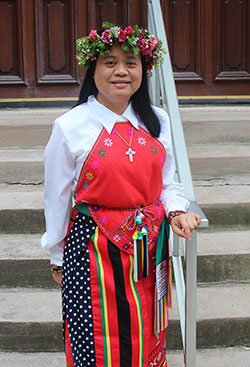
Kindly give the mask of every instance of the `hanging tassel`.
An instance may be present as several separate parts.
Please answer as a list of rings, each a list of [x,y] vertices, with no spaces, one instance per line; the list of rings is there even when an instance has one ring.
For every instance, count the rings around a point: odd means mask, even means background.
[[[167,306],[168,308],[172,308],[172,262],[170,258],[169,257],[168,266],[168,280],[167,297]]]
[[[137,282],[138,280],[138,252],[137,245],[138,233],[139,232],[135,231],[132,237],[134,246],[134,281]]]
[[[148,232],[147,227],[142,225],[142,221],[145,217],[144,215],[140,213],[140,214],[136,216],[136,230],[132,236],[134,248],[134,280],[137,281],[141,279],[146,277],[148,274],[148,239]]]
[[[167,327],[168,323],[167,304],[167,295],[166,295],[158,301],[157,287],[155,287],[155,292],[154,311],[154,331],[156,336],[158,337],[161,331],[164,331]]]

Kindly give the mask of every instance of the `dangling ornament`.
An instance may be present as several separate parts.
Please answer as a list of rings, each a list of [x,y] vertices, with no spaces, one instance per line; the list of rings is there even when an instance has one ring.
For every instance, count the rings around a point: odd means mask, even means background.
[[[143,224],[145,218],[145,214],[139,213],[136,217],[136,229],[132,236],[134,248],[134,281],[136,282],[141,279],[147,277],[148,273],[148,231],[147,227]]]

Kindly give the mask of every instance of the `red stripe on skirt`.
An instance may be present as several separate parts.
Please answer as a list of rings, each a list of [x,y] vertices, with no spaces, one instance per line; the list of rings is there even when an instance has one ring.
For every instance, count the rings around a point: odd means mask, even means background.
[[[98,245],[100,253],[101,253],[104,276],[106,292],[106,297],[108,313],[108,323],[110,339],[111,354],[111,358],[112,366],[120,366],[120,358],[119,335],[118,319],[116,298],[115,287],[113,269],[112,264],[109,257],[107,237],[105,237],[103,233],[99,230],[98,239]]]
[[[131,325],[131,332],[132,354],[132,366],[130,367],[138,367],[139,365],[139,324],[137,314],[137,308],[133,292],[132,291],[130,281],[130,272],[129,270],[131,265],[130,260],[130,256],[124,252],[122,250],[121,252],[121,260],[123,265],[123,269],[125,269],[128,271],[124,271],[124,279],[126,292],[126,296],[129,303],[130,309]]]
[[[93,314],[93,320],[94,336],[95,346],[96,354],[95,352],[96,360],[96,367],[104,367],[104,352],[103,337],[103,333],[101,319],[100,303],[99,294],[99,288],[97,276],[97,271],[96,260],[94,250],[94,245],[91,238],[88,243],[90,266],[90,270],[91,296]]]

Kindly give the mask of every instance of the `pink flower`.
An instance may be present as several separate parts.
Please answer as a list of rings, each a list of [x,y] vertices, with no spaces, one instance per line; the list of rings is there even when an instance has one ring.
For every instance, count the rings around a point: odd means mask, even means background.
[[[111,30],[108,29],[106,30],[102,33],[101,40],[106,43],[109,44],[111,39]]]
[[[129,36],[133,33],[133,29],[132,26],[128,26],[125,28],[125,32],[127,36]]]
[[[90,41],[94,40],[95,37],[97,33],[96,29],[95,31],[93,28],[89,34],[88,38]]]
[[[90,60],[92,61],[96,60],[96,57],[94,56],[90,56]]]
[[[137,43],[138,46],[142,55],[146,55],[149,54],[149,50],[151,52],[148,48],[149,48],[149,44],[148,43],[143,37],[139,37],[139,39]]]
[[[153,44],[153,48],[154,48],[158,45],[159,41],[153,36],[151,37]]]
[[[118,38],[120,42],[122,42],[126,41],[127,36],[125,32],[125,31],[122,30],[124,29],[120,29],[120,33]]]

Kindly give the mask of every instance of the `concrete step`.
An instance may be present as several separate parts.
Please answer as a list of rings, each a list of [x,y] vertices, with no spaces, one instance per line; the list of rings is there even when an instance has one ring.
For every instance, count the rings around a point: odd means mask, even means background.
[[[29,352],[62,351],[61,325],[61,299],[60,292],[56,290],[2,289],[0,303],[0,351],[19,352]],[[197,331],[197,348],[205,348],[231,346],[249,345],[250,341],[250,335],[249,331],[250,325],[250,285],[232,285],[227,287],[210,287],[198,288]],[[181,342],[178,317],[176,302],[174,308],[170,313],[170,317],[169,326],[167,332],[167,339],[168,349],[181,349]]]
[[[221,107],[217,108],[211,107],[184,107],[180,108],[187,145],[198,144],[221,144],[250,144],[250,131],[249,127],[250,119],[250,107]],[[2,110],[0,116],[0,124],[1,130],[0,143],[0,147],[16,147],[21,148],[44,147],[46,144],[50,135],[52,122],[59,116],[68,110],[64,108],[45,108],[43,109],[28,109]]]
[[[197,350],[196,357],[196,367],[225,367],[232,366],[249,367],[250,353],[249,348],[239,347],[233,348],[221,348]],[[7,367],[23,367],[35,365],[37,367],[61,367],[65,365],[65,357],[63,352],[37,353],[8,353],[0,352],[0,365]],[[184,367],[184,362],[183,353],[180,351],[168,351],[167,353],[168,367]]]
[[[42,233],[44,229],[43,204],[43,196],[42,187],[31,185],[1,185],[0,200],[0,233]],[[234,185],[231,186],[195,187],[196,198],[198,203],[204,211],[208,218],[210,223],[210,230],[214,230],[217,226],[220,229],[241,226],[249,226],[250,222],[250,185]]]
[[[232,366],[249,367],[250,353],[250,349],[246,347],[239,347],[237,348],[221,348],[197,350],[196,357],[196,367],[225,367]],[[167,353],[168,367],[184,367],[183,354],[180,350],[179,352],[174,351],[170,351]]]
[[[250,247],[249,243],[250,231],[244,231],[219,232],[211,233],[198,232],[198,235],[197,280],[199,284],[206,283],[250,283]],[[2,234],[0,238],[0,287],[9,287],[46,288],[56,288],[56,285],[52,279],[49,264],[49,253],[41,249],[40,242],[41,234]],[[39,273],[39,278],[36,274]]]
[[[194,184],[196,186],[207,186],[227,184],[248,184],[250,181],[250,174],[249,170],[250,164],[250,145],[225,146],[207,145],[192,145],[187,147]],[[5,148],[0,150],[0,184],[33,184],[37,185],[43,183],[43,155],[44,149],[35,148],[31,149],[9,149]]]

